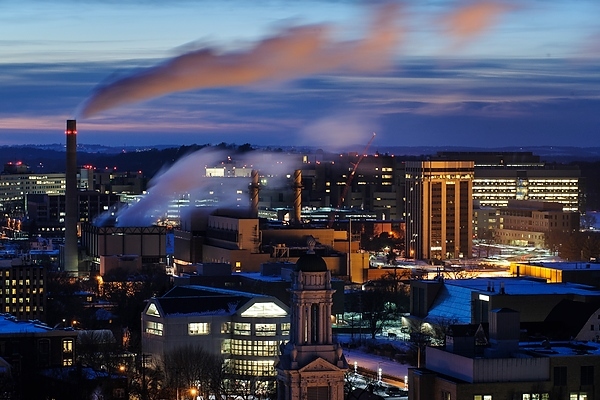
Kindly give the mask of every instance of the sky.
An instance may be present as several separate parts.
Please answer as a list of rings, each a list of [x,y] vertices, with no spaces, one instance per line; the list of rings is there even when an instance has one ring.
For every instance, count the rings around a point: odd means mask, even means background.
[[[272,146],[311,146],[330,150],[349,149],[360,150],[376,131],[372,148],[381,150],[388,146],[459,146],[482,147],[521,146],[597,146],[600,123],[600,76],[598,66],[600,51],[600,3],[595,0],[501,1],[478,1],[414,0],[397,2],[334,0],[169,0],[4,0],[0,2],[0,145],[64,143],[65,119],[77,119],[79,143],[118,146],[137,146],[233,143]]]

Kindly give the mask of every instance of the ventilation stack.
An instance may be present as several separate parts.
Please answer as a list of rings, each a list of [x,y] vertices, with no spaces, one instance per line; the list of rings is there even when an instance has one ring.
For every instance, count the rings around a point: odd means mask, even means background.
[[[76,153],[77,147],[77,137],[76,120],[66,120],[66,182],[65,205],[65,238],[63,266],[65,272],[71,275],[78,275],[78,243],[77,232],[78,209],[77,166],[77,157]]]
[[[297,225],[301,223],[301,206],[302,184],[302,170],[298,169],[294,171],[294,184],[293,189],[294,187],[294,221]]]
[[[257,170],[252,170],[251,173],[250,196],[251,204],[251,218],[258,218],[259,196],[259,175]]]

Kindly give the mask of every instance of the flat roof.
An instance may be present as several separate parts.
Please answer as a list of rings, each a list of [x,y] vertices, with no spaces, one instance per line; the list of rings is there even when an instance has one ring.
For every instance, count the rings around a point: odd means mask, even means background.
[[[535,279],[524,277],[481,277],[483,278],[467,279],[444,280],[445,285],[461,287],[475,291],[485,292],[489,296],[502,295],[501,288],[504,287],[504,294],[511,295],[528,295],[545,294],[543,295],[557,294],[561,295],[568,294],[572,294],[588,296],[600,296],[600,291],[594,287],[586,285],[573,283],[548,283]]]
[[[61,329],[55,329],[39,321],[21,321],[17,319],[9,314],[0,314],[0,335],[29,334],[42,333],[46,334],[50,332],[67,331],[73,331],[73,328]]]
[[[523,343],[519,343],[519,350],[527,352],[536,355],[553,357],[562,356],[600,355],[600,344],[588,341],[584,342],[580,341],[567,341],[569,342]]]
[[[517,264],[535,266],[553,269],[564,271],[577,270],[593,270],[597,271],[600,270],[600,263],[596,262],[586,262],[582,261],[580,262],[543,262],[521,263],[514,263]]]

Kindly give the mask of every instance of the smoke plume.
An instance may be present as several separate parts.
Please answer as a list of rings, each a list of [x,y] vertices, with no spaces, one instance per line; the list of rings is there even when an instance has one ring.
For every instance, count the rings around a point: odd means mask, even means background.
[[[214,185],[222,186],[222,180],[205,176],[205,168],[218,166],[229,159],[227,151],[204,148],[181,158],[170,167],[158,173],[151,181],[146,195],[136,202],[118,211],[116,217],[116,226],[150,226],[165,215],[169,204],[182,196],[189,196],[190,200],[205,198],[208,192]],[[285,180],[284,176],[291,173],[299,166],[299,161],[289,155],[280,153],[266,153],[258,151],[253,151],[240,155],[236,155],[234,160],[237,166],[244,166],[261,171],[268,171],[272,183]],[[220,191],[218,199],[219,207],[241,206],[249,208],[249,202],[247,190],[242,194],[236,194],[233,186]],[[238,201],[239,196],[243,198],[242,203]]]
[[[90,117],[107,109],[148,99],[174,92],[194,89],[237,86],[268,81],[281,81],[317,73],[335,70],[370,70],[381,68],[389,59],[397,43],[398,29],[396,25],[399,10],[396,5],[388,5],[380,9],[363,39],[350,42],[336,42],[330,39],[332,28],[326,25],[301,26],[290,28],[278,35],[261,41],[247,52],[222,54],[214,49],[202,49],[178,56],[160,65],[148,69],[136,75],[124,78],[98,89],[85,104],[81,113],[83,117]]]

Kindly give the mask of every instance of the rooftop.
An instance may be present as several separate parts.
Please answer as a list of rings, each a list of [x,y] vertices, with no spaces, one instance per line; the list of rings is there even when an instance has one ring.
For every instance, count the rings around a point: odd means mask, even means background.
[[[552,357],[563,356],[586,355],[600,355],[600,343],[586,341],[586,342],[575,341],[557,342],[550,342],[546,341],[541,343],[520,343],[520,350],[536,356],[547,356]]]
[[[58,329],[54,329],[38,320],[28,321],[23,321],[17,320],[17,318],[9,314],[0,314],[0,335],[27,334],[43,333],[45,334],[49,332],[56,331],[73,330],[72,328]]]
[[[563,271],[578,270],[584,269],[589,270],[593,270],[597,271],[600,270],[600,263],[596,262],[585,262],[582,261],[578,262],[539,262],[527,263],[528,265],[541,267],[559,270]]]
[[[572,283],[547,283],[538,279],[522,277],[490,277],[488,278],[464,279],[444,280],[444,285],[451,286],[460,287],[474,291],[486,292],[486,295],[492,296],[499,295],[533,295],[568,294],[588,296],[600,296],[600,291],[592,286]],[[504,292],[501,291],[503,286]]]

